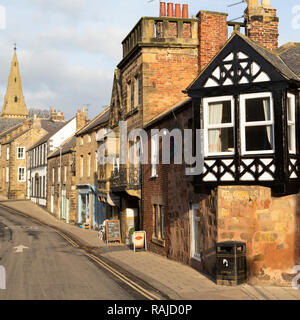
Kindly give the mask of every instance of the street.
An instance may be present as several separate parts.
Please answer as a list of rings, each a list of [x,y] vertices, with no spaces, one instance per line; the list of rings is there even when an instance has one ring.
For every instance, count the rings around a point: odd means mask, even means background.
[[[71,300],[75,299],[102,300],[140,300],[146,298],[137,292],[100,267],[89,258],[84,250],[74,247],[53,230],[45,226],[36,223],[24,217],[8,212],[4,209],[0,207],[0,265],[4,267],[6,271],[6,290],[0,290],[0,300]]]

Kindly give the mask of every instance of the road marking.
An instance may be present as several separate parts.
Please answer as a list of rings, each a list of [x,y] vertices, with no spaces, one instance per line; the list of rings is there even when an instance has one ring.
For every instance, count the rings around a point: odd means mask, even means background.
[[[79,245],[76,243],[74,241],[64,234],[52,228],[53,230],[67,241],[74,247],[79,248]]]
[[[18,246],[13,248],[16,249],[15,253],[22,253],[24,249],[30,249],[28,247],[21,245]]]
[[[97,257],[91,254],[85,254],[88,256],[104,268],[113,274],[122,281],[138,292],[149,300],[161,300],[161,298],[155,295],[142,287],[119,272],[115,269],[104,262]]]

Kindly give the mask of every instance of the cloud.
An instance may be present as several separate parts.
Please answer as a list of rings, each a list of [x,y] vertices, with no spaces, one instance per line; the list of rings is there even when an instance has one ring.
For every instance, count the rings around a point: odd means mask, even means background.
[[[42,8],[43,10],[62,11],[71,13],[78,12],[84,9],[87,5],[88,0],[26,0],[27,2]]]

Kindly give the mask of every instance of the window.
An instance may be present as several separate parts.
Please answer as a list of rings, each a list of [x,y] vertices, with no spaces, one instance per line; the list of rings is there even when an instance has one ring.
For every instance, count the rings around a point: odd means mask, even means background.
[[[89,134],[87,135],[88,139],[87,137],[89,143],[90,141],[91,143],[91,134]]]
[[[6,167],[6,182],[9,182],[9,167]]]
[[[133,106],[133,97],[132,86],[132,82],[130,82],[132,81],[128,82],[127,89],[127,93],[128,95],[127,100],[128,108],[128,112],[130,112],[132,110]]]
[[[296,98],[295,100],[295,95],[291,94],[288,93],[287,100],[287,111],[288,131],[288,140],[289,152],[294,153],[296,153],[296,142],[295,135],[296,137],[295,128],[295,104]]]
[[[80,144],[83,145],[83,137],[80,137]]]
[[[154,234],[155,238],[159,240],[164,240],[164,218],[165,214],[164,213],[164,206],[155,204],[154,207],[154,223],[155,227]]]
[[[20,182],[24,182],[26,179],[25,172],[26,168],[24,167],[19,167],[18,170],[18,181]]]
[[[201,247],[202,240],[201,227],[200,220],[201,216],[198,203],[194,205],[192,205],[192,251],[191,253],[193,258],[197,260],[201,260]]]
[[[64,183],[68,182],[67,181],[67,166],[64,166]]]
[[[207,98],[203,99],[204,111],[204,149],[206,155],[225,154],[233,154],[234,152],[234,100],[232,96],[226,96],[222,97]]]
[[[89,152],[87,159],[87,163],[88,169],[87,167],[88,177],[90,177],[91,173],[91,155]]]
[[[54,185],[55,181],[55,168],[52,168],[52,182]]]
[[[61,183],[61,167],[58,167],[58,183]]]
[[[119,171],[119,158],[115,158],[114,156],[113,161],[113,171]]]
[[[83,155],[81,155],[80,158],[80,176],[83,177]]]
[[[0,157],[1,159],[2,151],[1,153],[2,149],[2,145],[0,143]]]
[[[17,159],[25,159],[25,148],[23,147],[18,147],[17,150]]]
[[[18,97],[16,95],[14,100],[16,104],[18,101]]]
[[[157,135],[155,135],[151,137],[151,177],[158,177],[157,166],[159,162],[159,136]]]
[[[7,147],[6,152],[6,159],[9,160],[10,153],[10,149],[11,148]]]
[[[274,147],[273,102],[271,93],[261,93],[259,94],[248,94],[240,96],[241,124],[241,142],[242,154],[270,153],[274,152]]]
[[[140,81],[138,76],[136,76],[135,79],[135,104],[136,106],[140,105],[140,98],[139,94],[140,88]]]

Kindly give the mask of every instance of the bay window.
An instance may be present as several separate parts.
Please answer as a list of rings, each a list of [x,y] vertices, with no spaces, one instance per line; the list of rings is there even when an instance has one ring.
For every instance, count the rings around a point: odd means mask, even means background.
[[[240,96],[241,127],[241,144],[242,154],[272,153],[274,152],[274,125],[273,102],[271,93],[256,93],[254,94],[246,94]]]
[[[295,100],[295,95],[288,93],[287,100],[287,112],[288,132],[288,142],[289,152],[292,153],[296,153],[296,149],[295,120],[295,104],[296,98]]]
[[[226,96],[222,97],[207,98],[203,99],[204,109],[204,134],[205,142],[204,147],[206,155],[227,154],[234,154],[234,100],[232,96]]]

